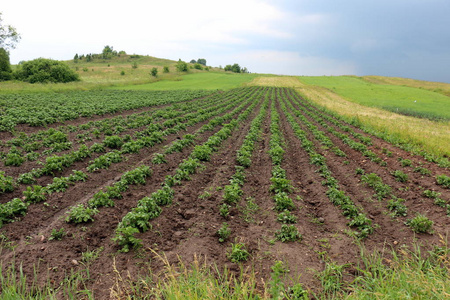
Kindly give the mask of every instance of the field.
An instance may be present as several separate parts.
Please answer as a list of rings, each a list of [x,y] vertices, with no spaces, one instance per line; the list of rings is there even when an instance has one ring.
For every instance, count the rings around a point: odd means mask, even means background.
[[[431,251],[436,265],[448,264],[447,234],[450,223],[450,172],[447,166],[437,163],[424,151],[417,155],[384,139],[358,122],[352,122],[306,99],[294,88],[255,85],[217,91],[179,90],[172,88],[168,91],[136,90],[110,90],[2,95],[3,109],[0,151],[2,162],[0,205],[2,283],[3,295],[16,295],[14,290],[28,285],[35,294],[55,294],[59,297],[113,299],[152,297],[169,298],[163,291],[174,287],[172,280],[179,277],[179,291],[190,292],[181,282],[189,270],[213,268],[210,284],[232,282],[226,295],[239,292],[251,299],[262,297],[301,299],[305,296],[324,298],[351,296],[351,282],[356,279],[360,282],[382,272],[362,266],[361,252],[378,254],[382,263],[396,262],[393,250],[408,257],[419,243],[424,251]],[[436,276],[437,282],[428,295],[450,294],[448,278]],[[204,85],[214,88],[221,79],[222,74]],[[203,75],[189,75],[182,81],[196,80]],[[191,282],[190,288],[205,282]],[[424,291],[412,291],[416,298]],[[410,276],[410,280],[424,281]]]
[[[350,76],[329,77],[325,76],[319,77],[308,77],[304,76],[299,78],[303,83],[320,86],[329,89],[351,101],[367,106],[380,108],[397,113],[435,120],[441,120],[450,121],[450,111],[442,108],[449,106],[450,101],[449,97],[434,91],[415,87],[390,84],[378,84],[361,78]],[[391,101],[395,98],[395,102]]]

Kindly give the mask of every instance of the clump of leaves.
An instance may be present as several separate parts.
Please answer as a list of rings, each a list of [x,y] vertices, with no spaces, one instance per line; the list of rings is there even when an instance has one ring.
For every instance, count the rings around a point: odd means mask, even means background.
[[[237,184],[229,184],[224,187],[224,193],[223,198],[225,202],[229,204],[233,204],[239,202],[240,199],[243,193],[243,192],[239,185]]]
[[[400,158],[399,160],[402,167],[412,166],[410,165],[412,165],[412,161],[408,159],[402,159]]]
[[[403,204],[405,201],[404,199],[393,197],[392,199],[388,200],[387,208],[391,211],[393,216],[406,216],[407,214],[407,207]]]
[[[32,187],[28,186],[26,190],[23,193],[26,202],[33,203],[41,202],[45,200],[46,198],[47,190],[46,188],[39,185],[35,185]]]
[[[129,226],[127,227],[118,227],[116,230],[116,234],[114,238],[111,239],[123,248],[119,251],[122,252],[128,252],[132,249],[134,249],[138,248],[142,246],[142,240],[139,239],[134,236],[135,234],[140,233],[138,229],[134,227]]]
[[[152,161],[153,164],[160,164],[167,163],[167,160],[165,159],[165,155],[161,153],[156,153],[153,158]]]
[[[229,212],[230,206],[228,204],[224,203],[220,206],[219,213],[222,217],[227,218],[229,217]]]
[[[395,178],[397,181],[402,182],[407,182],[408,180],[408,175],[403,172],[400,170],[395,170],[395,171],[391,173]]]
[[[5,176],[5,172],[4,171],[0,171],[0,191],[3,192],[11,192],[13,191],[15,187],[14,180],[11,176]]]
[[[297,217],[290,212],[291,211],[285,210],[278,214],[277,221],[278,221],[284,224],[292,224],[297,223]]]
[[[110,200],[109,194],[102,191],[100,191],[93,195],[93,197],[88,202],[88,206],[92,208],[105,207],[113,207],[115,204],[113,200],[111,198]]]
[[[414,172],[419,173],[422,175],[430,175],[431,173],[431,171],[426,168],[421,166],[418,166],[413,169]]]
[[[247,260],[250,254],[247,250],[245,244],[241,243],[232,243],[231,245],[231,249],[229,250],[227,255],[231,262],[236,263]]]
[[[104,139],[103,144],[107,147],[115,149],[119,149],[123,144],[123,139],[116,135],[113,136],[108,136]]]
[[[275,234],[276,239],[280,240],[282,242],[296,241],[302,238],[302,236],[294,225],[289,225],[283,224],[280,230],[278,230]]]
[[[51,236],[50,234],[49,240],[61,240],[65,237],[67,233],[66,233],[64,228],[59,229],[61,230],[52,229]]]
[[[436,175],[436,180],[437,184],[442,185],[447,188],[450,188],[450,177],[445,175],[438,175],[437,177]]]
[[[228,238],[230,236],[231,232],[227,223],[223,223],[222,225],[217,232],[217,234],[219,238],[219,242],[221,243],[225,242]]]
[[[66,222],[79,223],[83,223],[87,222],[95,220],[93,219],[94,215],[98,213],[98,209],[94,208],[86,207],[82,204],[80,204],[71,208],[67,215]]]
[[[414,232],[419,233],[432,233],[432,231],[433,221],[429,220],[426,216],[419,213],[413,219],[409,219],[404,223],[411,228]]]
[[[275,194],[274,198],[275,204],[275,210],[280,211],[280,212],[286,210],[293,210],[295,209],[295,205],[291,198],[289,197],[287,193],[283,192],[281,192],[276,194]]]

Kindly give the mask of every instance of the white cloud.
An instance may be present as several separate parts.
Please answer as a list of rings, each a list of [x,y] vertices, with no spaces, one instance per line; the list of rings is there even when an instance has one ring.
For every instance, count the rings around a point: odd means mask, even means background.
[[[279,74],[288,75],[310,75],[314,76],[327,75],[335,75],[356,74],[356,67],[351,61],[335,60],[329,58],[316,56],[302,56],[298,52],[286,51],[256,50],[258,51],[249,51],[236,54],[229,58],[231,63],[236,62],[241,63],[241,67],[247,67],[250,72]]]

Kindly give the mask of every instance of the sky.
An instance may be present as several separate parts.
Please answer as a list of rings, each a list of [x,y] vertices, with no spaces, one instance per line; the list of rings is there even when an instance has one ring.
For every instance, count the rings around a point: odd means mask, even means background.
[[[114,50],[175,60],[207,59],[207,65],[218,67],[236,63],[252,72],[291,75],[377,75],[409,78],[450,83],[450,0],[228,0],[224,1],[208,0],[130,0],[126,1],[82,0],[72,1],[50,0],[3,0],[0,9],[5,24],[14,26],[22,37],[16,48],[9,51],[12,64],[41,57],[62,60],[72,59],[76,54],[100,53],[106,45],[112,46]]]

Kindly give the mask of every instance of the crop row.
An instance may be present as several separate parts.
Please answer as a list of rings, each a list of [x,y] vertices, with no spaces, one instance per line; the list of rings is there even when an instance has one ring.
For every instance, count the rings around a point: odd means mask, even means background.
[[[207,95],[210,92],[202,91],[157,91],[153,92],[129,91],[86,91],[84,92],[50,93],[20,94],[2,95],[0,101],[3,111],[0,117],[0,131],[12,131],[19,124],[27,124],[31,126],[42,126],[53,123],[76,119],[80,117],[89,117],[95,115],[102,115],[120,112],[139,108],[178,102],[182,102]]]

